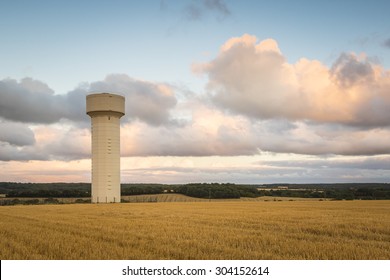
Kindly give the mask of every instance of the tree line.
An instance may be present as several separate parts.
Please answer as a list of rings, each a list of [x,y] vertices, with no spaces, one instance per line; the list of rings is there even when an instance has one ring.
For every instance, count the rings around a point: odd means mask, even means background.
[[[188,184],[175,185],[161,184],[121,184],[121,196],[150,194],[171,193],[178,193],[193,197],[211,199],[221,199],[247,197],[271,196],[276,197],[297,197],[335,199],[335,200],[344,199],[350,200],[355,199],[362,199],[366,200],[373,199],[390,199],[390,184],[381,183],[367,184],[283,184],[283,189],[277,188],[281,184],[253,185],[249,185],[225,183],[192,183]],[[91,183],[26,183],[0,182],[0,193],[9,198],[88,198],[91,196]]]

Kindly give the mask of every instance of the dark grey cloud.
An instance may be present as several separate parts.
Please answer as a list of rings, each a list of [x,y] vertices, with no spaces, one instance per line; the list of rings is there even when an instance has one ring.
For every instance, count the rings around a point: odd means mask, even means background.
[[[357,57],[351,54],[342,53],[333,65],[329,73],[336,78],[336,82],[340,84],[340,85],[344,87],[348,87],[354,85],[359,82],[370,82],[373,80],[373,76],[374,72],[371,63],[367,59],[363,61],[357,59]]]
[[[337,158],[332,158],[322,159],[318,157],[314,159],[300,160],[278,160],[255,162],[244,167],[240,166],[235,167],[229,166],[191,167],[169,166],[171,167],[158,166],[151,168],[142,168],[126,169],[122,170],[122,176],[125,181],[138,181],[143,182],[145,177],[152,182],[182,183],[185,182],[199,182],[199,177],[204,182],[223,182],[248,183],[252,184],[256,181],[258,184],[267,183],[331,183],[354,182],[388,182],[388,175],[390,156],[378,158],[377,157],[355,158],[344,160]]]
[[[0,117],[13,121],[28,123],[44,123],[46,124],[55,123],[64,118],[75,121],[85,120],[86,118],[84,113],[85,109],[85,97],[88,92],[81,90],[75,90],[65,95],[55,95],[53,90],[48,87],[45,83],[29,78],[24,78],[19,82],[12,79],[0,80]]]
[[[295,178],[291,178],[291,180],[287,180],[284,182],[301,182],[308,181],[309,183],[346,182],[389,182],[388,175],[390,168],[390,156],[361,157],[350,157],[346,158],[334,157],[314,157],[305,159],[287,160],[266,160],[253,163],[258,166],[260,169],[281,170],[281,175],[290,176],[296,174]]]
[[[81,87],[62,95],[55,95],[53,91],[47,85],[42,82],[28,78],[23,79],[19,82],[11,79],[0,80],[0,117],[12,121],[28,123],[41,123],[50,124],[58,122],[62,119],[67,119],[75,122],[84,127],[89,120],[85,112],[86,94],[93,92],[110,92],[122,94],[126,99],[126,120],[138,119],[152,125],[161,125],[175,123],[171,119],[169,111],[175,106],[177,101],[173,91],[168,85],[160,84],[137,80],[123,74],[108,75],[105,80],[94,82],[87,86]]]
[[[167,8],[167,4],[165,0],[160,0],[160,10],[162,11],[166,9]]]
[[[309,155],[333,155],[356,156],[365,156],[390,154],[390,143],[388,140],[390,136],[390,131],[385,128],[362,129],[358,127],[352,127],[339,124],[318,124],[311,122],[294,122],[294,126],[290,128],[278,130],[271,127],[277,127],[278,119],[259,122],[253,130],[256,131],[258,140],[257,145],[260,150],[278,153],[289,153]]]
[[[0,140],[0,161],[18,161],[41,160],[48,160],[49,158],[46,153],[42,153],[40,150],[33,146],[27,146],[19,147],[6,142],[1,142]]]
[[[385,40],[383,44],[385,47],[390,48],[390,38],[386,40]]]
[[[390,156],[375,156],[373,157],[365,157],[363,158],[359,157],[353,158],[343,159],[332,157],[326,157],[324,158],[318,157],[314,159],[304,160],[295,160],[273,161],[260,161],[255,164],[277,167],[288,168],[315,169],[347,169],[370,170],[379,170],[386,171],[390,170]]]
[[[10,122],[5,122],[0,120],[0,142],[6,142],[12,145],[19,146],[26,146],[35,144],[35,136],[33,132],[29,127],[25,125],[20,123]]]
[[[176,106],[177,101],[172,88],[169,85],[153,83],[145,81],[136,80],[124,74],[114,74],[106,77],[105,80],[92,83],[88,89],[92,92],[113,92],[125,96],[126,100],[126,114],[124,118],[128,120],[138,119],[154,126],[167,125],[175,123],[170,114],[170,110]]]
[[[231,13],[225,2],[222,0],[204,0],[204,4],[208,9],[217,11],[221,14],[225,16],[227,16]]]
[[[185,17],[186,19],[195,21],[201,19],[210,13],[217,15],[217,19],[223,19],[230,15],[231,13],[226,3],[222,0],[204,0],[202,1],[193,1],[187,5],[184,9]]]
[[[87,121],[89,124],[89,117],[85,114],[86,106],[86,96],[89,92],[89,88],[77,88],[64,95],[60,95],[59,101],[63,106],[61,112],[62,118],[73,121],[80,124],[84,124],[84,126]]]
[[[16,80],[8,79],[0,81],[0,116],[7,119],[15,121],[37,123],[52,123],[57,121],[61,118],[59,103],[60,97],[54,95],[54,93],[45,83],[28,78],[26,78],[18,82]]]
[[[186,19],[191,20],[200,20],[203,16],[204,13],[201,7],[193,4],[189,4],[185,9],[185,15]]]
[[[297,177],[297,171],[290,168],[268,169],[263,169],[256,166],[250,167],[229,167],[225,166],[217,167],[209,166],[211,167],[180,167],[174,166],[172,167],[137,168],[131,169],[126,169],[122,170],[122,176],[125,180],[129,180],[148,177],[148,180],[159,182],[164,178],[169,180],[170,176],[179,183],[188,182],[188,183],[199,182],[201,177],[203,182],[220,182],[243,183],[247,180],[252,183],[258,181],[262,182],[267,178],[279,178],[279,182],[282,177]],[[299,171],[299,175],[305,175],[303,170]],[[172,176],[169,174],[175,174]]]
[[[385,127],[390,125],[390,76],[384,71],[378,75],[378,63],[376,66],[370,58],[358,59],[355,55],[343,53],[339,57],[335,62],[330,70],[330,75],[332,75],[334,82],[340,86],[340,91],[341,95],[340,102],[349,102],[355,106],[350,113],[352,117],[346,124],[363,127]],[[348,88],[355,89],[354,98],[348,98],[349,92]],[[375,66],[377,69],[377,74],[374,70]],[[345,93],[345,99],[342,97]]]

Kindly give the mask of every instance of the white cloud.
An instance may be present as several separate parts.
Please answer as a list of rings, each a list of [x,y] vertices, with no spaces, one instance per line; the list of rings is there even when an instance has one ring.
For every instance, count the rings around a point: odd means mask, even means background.
[[[247,119],[240,117],[226,116],[221,112],[208,107],[202,104],[195,102],[191,107],[191,119],[181,126],[169,127],[164,126],[158,127],[149,126],[145,123],[137,122],[126,124],[122,127],[122,150],[125,156],[152,156],[156,155],[163,156],[199,156],[222,155],[233,155],[252,154],[256,152],[256,145],[250,130],[250,124]]]
[[[257,119],[266,119],[285,118],[294,121],[298,120],[302,121],[309,120],[322,123],[339,123],[348,125],[377,127],[390,125],[390,71],[376,64],[363,55],[342,53],[330,69],[318,61],[303,58],[294,64],[289,63],[280,51],[275,40],[269,39],[257,43],[257,38],[246,34],[241,37],[228,40],[221,48],[220,52],[216,58],[208,63],[194,67],[207,75],[209,80],[207,88],[211,98],[220,108]]]

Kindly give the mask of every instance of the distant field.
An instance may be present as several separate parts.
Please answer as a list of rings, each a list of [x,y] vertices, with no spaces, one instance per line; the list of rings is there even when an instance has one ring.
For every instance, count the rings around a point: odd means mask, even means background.
[[[241,201],[243,200],[211,202],[204,202],[91,204],[45,205],[23,206],[0,206],[0,259],[242,259],[390,259],[390,201]]]
[[[245,197],[229,199],[210,199],[192,197],[181,194],[171,193],[165,193],[161,194],[134,195],[128,196],[121,196],[121,199],[125,202],[135,203],[156,202],[204,202],[213,201],[217,202],[226,201],[285,201],[318,201],[324,199],[314,198],[285,197],[280,197],[264,196],[253,198]],[[13,197],[11,198],[0,198],[0,205],[6,205],[5,202],[8,201],[18,200],[21,202],[25,201],[38,200],[40,204],[51,204],[44,202],[51,198],[40,197],[19,197],[15,198]],[[74,198],[52,198],[61,203],[67,204],[68,203],[75,203],[79,200],[85,201],[90,200],[90,198],[82,197],[76,197]]]
[[[203,198],[197,198],[184,195],[180,194],[152,194],[148,195],[142,195],[124,196],[121,198],[127,202],[135,203],[140,202],[206,202],[210,201],[215,202],[238,201],[287,201],[285,200],[292,201],[319,201],[319,198],[307,198],[285,197],[278,197],[264,196],[255,198],[243,197],[236,199],[211,199],[211,200]]]

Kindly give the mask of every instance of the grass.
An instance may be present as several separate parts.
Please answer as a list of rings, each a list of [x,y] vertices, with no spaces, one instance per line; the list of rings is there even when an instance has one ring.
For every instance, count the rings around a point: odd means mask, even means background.
[[[242,259],[390,259],[390,201],[224,201],[219,202],[134,203],[120,204],[87,204],[59,205],[14,206],[0,206],[0,259]]]

